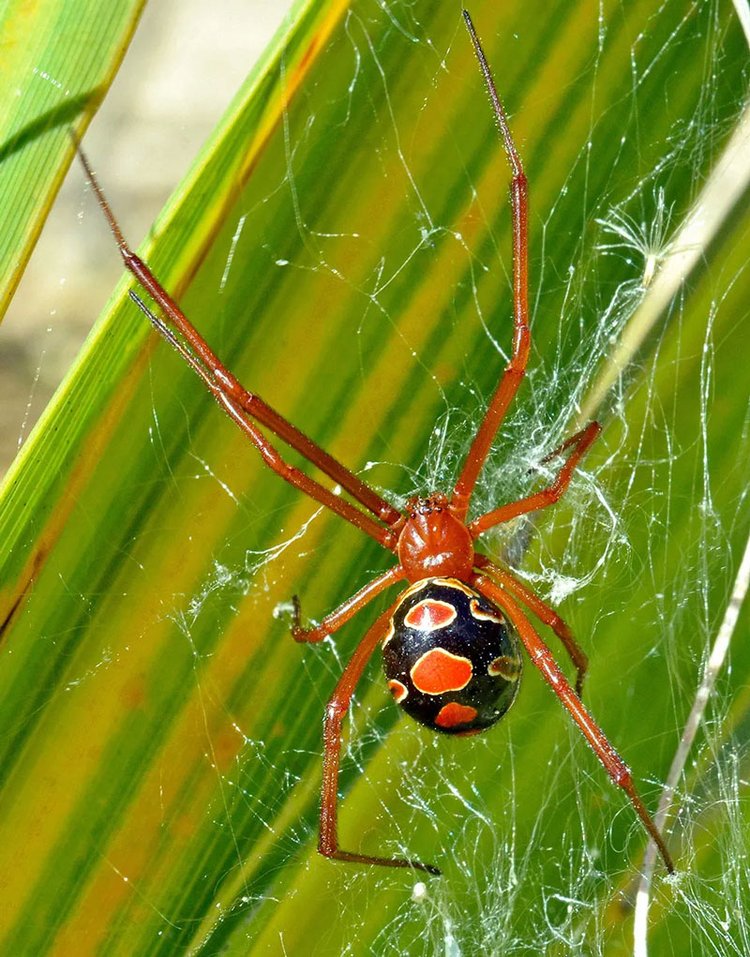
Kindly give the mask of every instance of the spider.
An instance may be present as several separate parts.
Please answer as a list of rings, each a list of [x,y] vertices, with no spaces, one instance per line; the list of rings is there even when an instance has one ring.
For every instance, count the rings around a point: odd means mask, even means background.
[[[337,841],[338,787],[343,721],[360,678],[377,646],[382,645],[385,676],[395,701],[416,721],[442,734],[468,736],[487,730],[508,711],[517,693],[522,669],[521,644],[585,737],[613,782],[624,790],[671,874],[675,868],[664,840],[636,790],[629,769],[580,700],[588,659],[556,612],[508,570],[474,549],[476,541],[487,530],[556,503],[569,485],[572,474],[602,428],[594,421],[562,443],[544,461],[564,458],[554,479],[545,487],[470,520],[468,514],[475,485],[499,429],[525,375],[530,348],[528,293],[527,179],[484,52],[468,12],[463,17],[481,69],[511,173],[510,194],[513,242],[513,336],[511,356],[474,436],[451,494],[439,491],[411,499],[401,512],[253,393],[246,390],[218,358],[144,262],[129,248],[93,171],[75,136],[76,150],[126,266],[161,311],[157,317],[132,289],[129,294],[159,333],[194,370],[222,408],[259,451],[266,465],[297,489],[346,520],[396,556],[397,564],[378,576],[312,628],[302,627],[298,598],[293,601],[292,635],[297,642],[316,643],[332,635],[387,589],[402,581],[409,586],[369,627],[348,662],[325,709],[323,732],[324,749],[318,849],[322,855],[338,861],[406,868],[440,875],[438,867],[411,859],[383,857],[343,850]],[[284,460],[259,426],[276,436],[349,494],[347,500]],[[556,634],[576,670],[575,691],[531,622],[523,606]]]

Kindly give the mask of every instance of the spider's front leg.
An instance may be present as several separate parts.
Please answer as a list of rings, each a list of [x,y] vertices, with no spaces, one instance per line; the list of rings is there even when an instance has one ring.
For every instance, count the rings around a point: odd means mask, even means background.
[[[497,91],[487,59],[469,14],[465,9],[463,15],[482,72],[511,172],[510,193],[513,239],[513,283],[514,327],[511,356],[474,437],[453,492],[452,507],[459,518],[465,522],[476,482],[507,412],[525,376],[531,344],[528,298],[528,185],[521,158],[514,141],[505,111]]]
[[[545,463],[567,451],[571,450],[552,482],[547,486],[529,496],[501,506],[473,520],[468,527],[473,538],[494,527],[515,518],[550,506],[558,501],[568,488],[573,474],[583,456],[601,432],[601,427],[598,422],[592,421],[583,429],[576,433],[542,460]]]
[[[517,517],[549,506],[557,502],[568,488],[573,474],[583,456],[600,433],[601,427],[595,420],[566,440],[543,459],[543,464],[565,453],[569,453],[552,482],[544,488],[517,501],[505,504],[472,521],[468,527],[473,539],[491,528]],[[476,567],[488,572],[505,590],[518,599],[557,634],[576,669],[576,694],[580,699],[588,664],[587,657],[574,638],[569,628],[556,611],[544,602],[531,590],[508,571],[497,567],[484,556],[476,555]]]
[[[322,620],[319,624],[309,628],[302,627],[300,601],[297,595],[293,596],[292,626],[291,630],[294,640],[301,643],[316,643],[333,634],[378,595],[387,588],[406,577],[401,565],[397,565],[375,578]]]

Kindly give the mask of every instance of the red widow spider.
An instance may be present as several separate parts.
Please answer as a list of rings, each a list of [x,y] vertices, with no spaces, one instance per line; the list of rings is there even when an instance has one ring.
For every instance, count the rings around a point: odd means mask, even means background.
[[[438,868],[410,859],[386,858],[341,850],[337,835],[338,783],[343,719],[366,665],[377,646],[383,645],[384,669],[392,695],[407,713],[429,728],[446,734],[467,735],[481,732],[499,720],[513,702],[522,670],[519,641],[583,734],[615,784],[623,789],[658,849],[669,872],[674,866],[664,841],[635,788],[629,770],[579,699],[588,660],[557,613],[505,568],[500,568],[474,549],[476,538],[491,528],[557,502],[568,486],[574,469],[601,430],[594,421],[560,445],[546,459],[567,455],[550,485],[469,521],[467,517],[474,487],[501,424],[525,374],[530,347],[527,282],[527,180],[485,56],[468,13],[463,15],[484,77],[512,175],[510,193],[512,215],[514,326],[512,355],[474,437],[451,496],[438,492],[411,499],[402,513],[239,382],[221,362],[141,259],[129,248],[89,164],[76,140],[77,151],[127,268],[162,311],[163,317],[155,316],[132,290],[129,294],[159,332],[201,378],[218,403],[257,448],[266,464],[285,480],[350,523],[395,554],[399,563],[366,585],[314,627],[303,629],[296,598],[292,634],[298,642],[317,642],[333,634],[386,589],[400,581],[408,582],[407,590],[370,626],[345,668],[325,710],[319,852],[339,861],[413,868],[439,875]],[[355,505],[286,462],[260,429],[259,424],[292,448],[347,492]],[[575,692],[522,608],[526,607],[557,635],[577,671]]]

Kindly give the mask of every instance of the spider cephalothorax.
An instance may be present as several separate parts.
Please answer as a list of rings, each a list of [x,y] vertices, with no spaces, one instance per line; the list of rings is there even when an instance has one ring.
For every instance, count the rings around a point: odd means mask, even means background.
[[[474,543],[468,528],[454,513],[446,495],[442,493],[434,493],[428,497],[411,499],[407,505],[406,521],[399,535],[397,553],[406,578],[412,582],[431,577],[450,577],[469,582],[474,566]]]
[[[134,292],[129,293],[157,330],[198,374],[223,409],[257,448],[266,464],[285,480],[362,531],[398,557],[398,563],[373,580],[313,628],[302,628],[297,600],[292,633],[297,641],[317,642],[332,634],[389,587],[404,581],[410,586],[367,630],[343,671],[325,711],[319,851],[336,860],[416,869],[439,874],[436,867],[413,860],[344,851],[337,842],[338,782],[343,719],[369,658],[382,642],[386,676],[394,698],[411,716],[434,731],[462,735],[480,732],[495,723],[512,704],[521,674],[519,641],[590,744],[612,780],[624,790],[671,872],[673,865],[665,842],[637,793],[628,768],[579,699],[588,660],[560,616],[510,571],[475,552],[474,542],[483,532],[523,515],[553,505],[564,492],[578,463],[599,433],[600,427],[594,421],[562,443],[544,461],[563,456],[563,463],[551,484],[467,522],[468,509],[475,485],[502,421],[523,379],[529,354],[528,291],[527,180],[485,57],[468,14],[463,14],[483,73],[512,174],[510,189],[512,216],[514,326],[511,357],[474,436],[451,496],[439,493],[411,500],[403,513],[254,394],[246,390],[225,367],[143,261],[130,250],[80,147],[79,154],[127,267],[160,308],[164,317],[153,314]],[[577,672],[575,691],[530,621],[524,607],[551,629],[563,645]],[[259,425],[295,450],[347,493],[343,496],[285,461]]]

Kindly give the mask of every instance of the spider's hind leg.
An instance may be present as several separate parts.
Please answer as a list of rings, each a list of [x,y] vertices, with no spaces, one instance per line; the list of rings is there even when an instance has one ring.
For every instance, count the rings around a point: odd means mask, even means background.
[[[338,830],[339,777],[343,720],[348,711],[352,697],[367,664],[378,645],[384,639],[395,605],[381,615],[370,628],[360,642],[346,666],[326,707],[324,721],[324,748],[319,841],[318,849],[322,855],[339,861],[420,870],[433,875],[440,875],[439,868],[406,858],[388,858],[344,851],[339,847]]]
[[[506,569],[499,568],[483,555],[476,555],[476,566],[488,574],[513,596],[517,598],[554,632],[563,645],[576,671],[575,691],[578,697],[582,696],[583,685],[588,666],[588,657],[575,639],[570,628],[554,609],[546,603],[533,591]]]
[[[635,787],[630,770],[573,690],[549,649],[517,603],[506,591],[488,577],[481,574],[473,574],[471,583],[479,592],[505,612],[517,630],[520,637],[532,662],[542,675],[580,730],[613,782],[625,791],[636,813],[656,845],[669,873],[674,873],[674,864],[664,838],[651,817]]]

